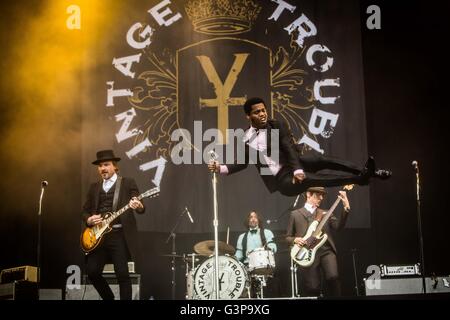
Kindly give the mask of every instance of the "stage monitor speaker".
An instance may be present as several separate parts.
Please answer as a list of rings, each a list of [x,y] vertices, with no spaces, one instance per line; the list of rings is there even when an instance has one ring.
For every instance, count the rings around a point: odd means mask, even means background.
[[[66,300],[101,300],[101,298],[96,290],[90,282],[86,276],[83,276],[84,280],[82,286],[81,284],[80,289],[66,289]],[[116,300],[120,300],[120,291],[115,274],[103,274],[103,276],[106,280],[110,286]],[[140,274],[130,274],[132,285],[132,300],[140,300]]]
[[[414,294],[419,294],[423,293],[423,281],[421,277],[415,277],[411,278],[379,279],[379,287],[376,286],[375,280],[365,280],[365,291],[367,296],[378,295]],[[426,293],[435,293],[450,292],[450,276],[446,277],[426,277]]]
[[[37,283],[29,281],[16,281],[4,284],[0,284],[0,300],[37,300],[38,298]]]

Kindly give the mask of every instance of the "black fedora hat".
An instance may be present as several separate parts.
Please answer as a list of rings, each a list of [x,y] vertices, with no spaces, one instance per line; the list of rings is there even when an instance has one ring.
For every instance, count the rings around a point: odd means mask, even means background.
[[[121,158],[116,157],[113,152],[113,150],[101,150],[96,153],[97,158],[96,160],[92,162],[92,164],[97,165],[102,162],[109,161],[115,161],[117,162],[121,160]]]

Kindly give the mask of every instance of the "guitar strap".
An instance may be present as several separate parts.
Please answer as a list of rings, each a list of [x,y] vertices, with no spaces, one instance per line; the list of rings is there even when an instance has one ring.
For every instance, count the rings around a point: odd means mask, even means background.
[[[318,210],[317,208],[314,216],[314,220],[318,221],[319,222],[321,221],[324,215],[324,211],[320,210],[319,212],[319,208]]]
[[[118,176],[116,183],[113,199],[112,212],[115,212],[117,208],[118,204],[118,201],[120,190],[122,178],[121,176]]]

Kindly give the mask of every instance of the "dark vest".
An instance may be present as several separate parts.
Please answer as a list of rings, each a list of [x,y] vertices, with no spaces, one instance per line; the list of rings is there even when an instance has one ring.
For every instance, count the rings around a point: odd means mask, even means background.
[[[100,189],[99,200],[98,208],[97,212],[100,214],[106,213],[108,212],[112,212],[113,201],[115,189],[116,187],[116,183],[114,183],[112,187],[106,193],[101,185]],[[120,217],[115,220],[114,220],[113,224],[120,224]]]

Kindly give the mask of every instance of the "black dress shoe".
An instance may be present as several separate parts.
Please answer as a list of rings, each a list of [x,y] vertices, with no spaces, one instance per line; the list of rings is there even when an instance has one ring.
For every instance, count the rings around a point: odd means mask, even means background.
[[[375,171],[373,176],[380,179],[385,180],[391,177],[392,175],[392,171],[381,169],[379,169]]]
[[[374,175],[376,169],[375,165],[375,161],[373,156],[370,156],[366,162],[365,167],[364,167],[362,175],[366,175],[373,176],[373,173]]]
[[[368,180],[369,178],[374,176],[375,172],[375,162],[373,156],[370,156],[366,162],[365,166],[361,172],[360,175],[363,179]]]

